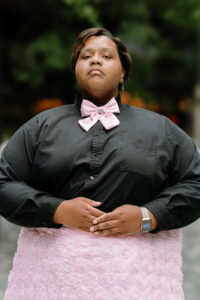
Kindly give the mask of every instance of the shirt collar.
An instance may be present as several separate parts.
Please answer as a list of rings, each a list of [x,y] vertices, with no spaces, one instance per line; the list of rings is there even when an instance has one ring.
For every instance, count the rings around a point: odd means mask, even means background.
[[[75,105],[76,109],[80,112],[82,101],[83,100],[80,94],[76,94],[75,99]],[[119,106],[120,109],[121,106],[121,97],[119,93],[118,96],[115,98]]]

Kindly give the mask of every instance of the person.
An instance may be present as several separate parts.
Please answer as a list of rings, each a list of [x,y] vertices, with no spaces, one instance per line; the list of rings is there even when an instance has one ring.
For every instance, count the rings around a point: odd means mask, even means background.
[[[56,300],[69,299],[135,299],[140,300],[183,299],[181,263],[181,228],[193,222],[200,217],[200,156],[192,139],[166,117],[153,112],[121,103],[120,91],[130,72],[131,66],[131,58],[124,43],[104,28],[89,28],[80,33],[74,45],[72,53],[72,65],[81,93],[76,96],[74,104],[65,105],[42,112],[24,124],[10,139],[2,154],[0,165],[0,213],[7,220],[22,227],[5,297],[5,300],[50,299]]]

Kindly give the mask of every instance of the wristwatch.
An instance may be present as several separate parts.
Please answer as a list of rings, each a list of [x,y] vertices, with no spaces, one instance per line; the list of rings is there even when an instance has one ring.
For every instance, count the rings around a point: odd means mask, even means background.
[[[141,207],[142,216],[141,227],[141,231],[144,232],[149,232],[152,228],[152,221],[149,215],[148,210],[147,208],[143,207]]]

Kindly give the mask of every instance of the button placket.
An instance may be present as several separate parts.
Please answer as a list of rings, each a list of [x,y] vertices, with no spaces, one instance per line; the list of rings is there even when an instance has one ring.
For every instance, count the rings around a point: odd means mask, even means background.
[[[89,175],[88,180],[88,184],[92,184],[94,183],[97,176],[102,163],[103,151],[103,138],[104,130],[102,124],[99,122],[98,121],[92,129],[92,135],[91,154],[90,169],[91,173]]]

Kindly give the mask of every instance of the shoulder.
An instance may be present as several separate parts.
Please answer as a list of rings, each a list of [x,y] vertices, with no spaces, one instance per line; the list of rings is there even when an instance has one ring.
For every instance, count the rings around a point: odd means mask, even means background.
[[[46,110],[36,115],[26,122],[23,126],[28,130],[30,130],[30,132],[36,128],[36,127],[39,128],[56,123],[60,120],[67,118],[70,116],[77,114],[74,104],[68,104],[64,105]]]
[[[55,136],[57,131],[60,128],[67,128],[66,124],[63,125],[62,121],[66,122],[72,115],[73,117],[78,114],[74,104],[65,105],[50,109],[42,112],[34,116],[21,126],[20,126],[10,139],[8,145],[10,149],[14,147],[18,144],[23,144],[26,140],[26,145],[29,145],[29,149],[31,146],[35,148],[43,138],[47,132],[50,133],[55,132]]]
[[[132,114],[139,116],[146,116],[156,118],[166,118],[165,116],[160,114],[153,111],[148,110],[143,108],[141,108],[134,106],[126,104],[122,104],[122,107],[126,107],[127,111]]]
[[[175,145],[183,139],[191,142],[192,138],[186,133],[177,125],[165,116],[155,112],[148,110],[128,105],[124,105],[125,117],[125,122],[128,122],[127,125],[130,128],[134,128],[138,131],[142,137],[142,135],[149,136],[156,136],[162,138],[166,138],[171,146]]]
[[[65,104],[67,105],[62,105],[57,107],[46,110],[34,116],[32,119],[44,120],[58,118],[64,116],[68,117],[67,116],[72,113],[75,113],[75,108],[74,104]]]
[[[184,131],[177,125],[168,118],[165,116],[155,112],[132,106],[128,106],[132,116],[140,126],[141,135],[143,132],[147,134],[158,136],[166,139],[170,145],[171,149],[174,149],[181,146],[186,149],[189,144],[192,148],[196,148],[195,144],[192,138]]]
[[[148,129],[156,128],[158,129],[157,125],[158,126],[165,127],[168,122],[172,123],[171,122],[167,117],[158,113],[152,111],[137,107],[124,104],[122,104],[122,107],[124,111],[125,115],[129,122],[135,124],[135,123],[139,124],[143,127],[150,128]]]

